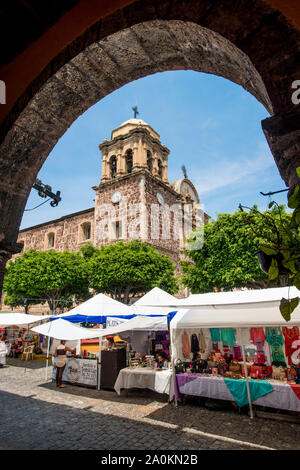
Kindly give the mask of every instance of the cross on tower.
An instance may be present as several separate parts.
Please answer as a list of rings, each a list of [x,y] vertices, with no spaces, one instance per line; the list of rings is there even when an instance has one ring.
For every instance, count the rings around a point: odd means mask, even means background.
[[[134,118],[136,118],[136,117],[139,113],[137,106],[133,107],[132,106],[132,110],[134,111]]]

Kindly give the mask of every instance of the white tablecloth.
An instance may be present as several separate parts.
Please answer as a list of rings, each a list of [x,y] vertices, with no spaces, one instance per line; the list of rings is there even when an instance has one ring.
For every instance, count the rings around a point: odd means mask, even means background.
[[[171,378],[172,374],[170,370],[162,370],[143,368],[125,368],[120,371],[114,387],[115,391],[120,395],[121,388],[122,389],[138,388],[145,389],[149,389],[159,393],[165,394],[169,394]]]
[[[233,401],[234,399],[223,379],[218,377],[197,377],[197,378],[179,387],[179,392],[182,394],[212,398]],[[273,391],[259,398],[252,403],[256,405],[292,411],[300,411],[300,401],[292,389],[289,384],[279,382],[274,380],[269,380],[273,387]]]

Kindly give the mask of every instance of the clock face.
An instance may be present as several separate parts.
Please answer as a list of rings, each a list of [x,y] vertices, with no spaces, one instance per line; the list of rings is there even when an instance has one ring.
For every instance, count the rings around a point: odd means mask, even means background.
[[[117,203],[120,202],[120,201],[122,197],[122,195],[120,191],[115,191],[112,195],[111,199],[113,203]]]
[[[159,192],[157,194],[157,199],[160,205],[162,205],[164,203],[164,199],[162,194]]]

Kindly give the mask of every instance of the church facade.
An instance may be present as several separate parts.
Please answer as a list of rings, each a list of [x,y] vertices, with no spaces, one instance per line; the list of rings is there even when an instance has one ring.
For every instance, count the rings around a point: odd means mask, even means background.
[[[76,251],[85,243],[90,242],[95,246],[113,243],[121,240],[125,242],[135,239],[139,239],[154,246],[159,252],[170,257],[176,265],[182,256],[185,239],[193,228],[207,222],[208,216],[202,210],[197,190],[184,173],[184,178],[170,183],[168,179],[168,160],[170,151],[160,140],[159,134],[149,125],[140,119],[133,118],[125,122],[111,133],[111,140],[105,139],[99,146],[102,157],[102,173],[100,183],[92,188],[95,192],[94,207],[59,218],[48,222],[24,229],[19,232],[18,242],[24,242],[23,252],[29,249],[41,250]]]

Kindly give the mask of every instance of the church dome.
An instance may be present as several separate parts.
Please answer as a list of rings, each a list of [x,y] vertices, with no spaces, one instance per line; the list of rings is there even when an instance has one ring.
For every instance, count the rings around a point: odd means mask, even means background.
[[[151,136],[159,140],[160,136],[149,124],[147,124],[144,120],[135,118],[131,118],[123,123],[116,129],[113,130],[111,134],[111,140],[121,135],[125,135],[135,128],[138,128],[142,127],[148,130]]]

